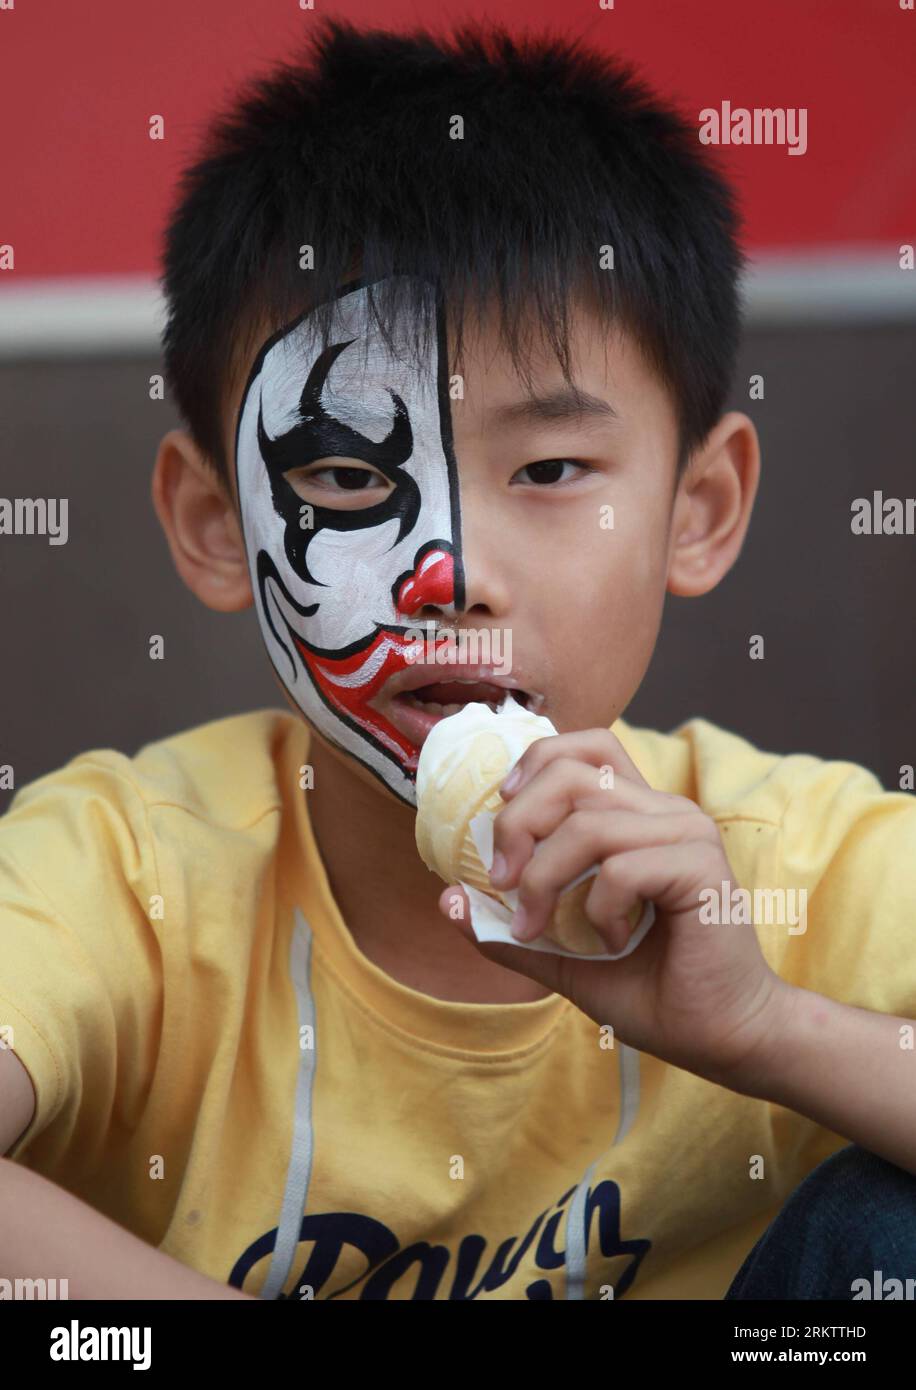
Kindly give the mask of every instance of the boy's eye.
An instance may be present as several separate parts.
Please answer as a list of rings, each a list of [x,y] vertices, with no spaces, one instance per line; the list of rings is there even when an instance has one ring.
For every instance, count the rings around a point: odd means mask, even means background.
[[[518,473],[524,473],[527,469],[532,475],[529,479],[521,481],[531,481],[537,484],[547,485],[562,481],[567,482],[571,481],[571,477],[562,478],[562,470],[566,467],[588,471],[586,465],[570,459],[551,459],[538,461],[523,467]]]
[[[295,492],[306,500],[322,493],[328,499],[342,499],[355,498],[359,493],[374,492],[380,487],[391,488],[390,480],[368,465],[347,460],[336,463],[326,463],[310,472],[303,469],[291,469],[284,475]]]
[[[321,495],[323,500],[362,505],[358,500],[358,494],[370,492],[374,494],[379,488],[391,488],[391,481],[368,465],[347,459],[336,463],[327,462],[309,471],[303,468],[288,470],[285,477],[295,492],[306,501]],[[587,465],[571,459],[547,459],[526,465],[513,476],[542,487],[571,482],[576,472],[563,474],[568,470],[590,471]],[[521,477],[527,472],[529,477]]]

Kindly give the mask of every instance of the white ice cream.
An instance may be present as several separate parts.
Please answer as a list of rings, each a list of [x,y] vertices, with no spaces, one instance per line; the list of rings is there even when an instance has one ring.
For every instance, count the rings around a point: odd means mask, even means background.
[[[459,712],[440,720],[429,733],[420,751],[416,779],[417,801],[422,816],[425,793],[439,793],[467,758],[472,740],[482,734],[498,734],[505,743],[511,768],[536,738],[558,734],[547,716],[536,715],[527,710],[509,693],[496,712],[483,702],[472,702]],[[625,949],[617,954],[602,952],[587,956],[566,949],[545,935],[526,943],[517,942],[511,933],[511,919],[518,902],[517,889],[500,894],[501,901],[460,879],[471,906],[471,924],[478,941],[497,941],[525,949],[582,959],[616,960],[634,951],[654,923],[655,913],[651,903],[646,903],[641,919]],[[493,861],[493,810],[484,809],[470,820],[469,830],[484,869],[488,871]],[[567,892],[597,872],[599,865],[593,865],[566,885]]]
[[[556,735],[557,731],[547,717],[531,713],[509,693],[495,713],[485,702],[470,702],[462,710],[439,721],[428,734],[420,750],[416,778],[418,804],[431,783],[434,790],[440,790],[465,757],[471,740],[480,733],[497,733],[505,742],[513,766],[536,737]]]

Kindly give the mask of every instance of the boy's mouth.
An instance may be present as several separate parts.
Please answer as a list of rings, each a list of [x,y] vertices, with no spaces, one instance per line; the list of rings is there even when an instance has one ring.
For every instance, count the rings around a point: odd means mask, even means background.
[[[403,692],[395,698],[406,704],[421,707],[427,712],[446,716],[459,712],[467,704],[473,702],[487,703],[495,712],[507,696],[509,690],[490,682],[453,680],[453,681],[434,682],[416,689]],[[515,699],[529,708],[529,696],[521,689],[513,688],[511,693]]]
[[[499,675],[493,666],[451,662],[446,672],[438,661],[421,667],[404,656],[408,645],[401,634],[379,630],[365,646],[339,658],[314,654],[287,622],[291,638],[311,678],[326,704],[371,740],[395,756],[409,777],[416,772],[420,749],[434,725],[474,700],[484,702],[496,710],[509,694],[533,713],[540,713],[545,701],[544,694],[522,688],[513,677]]]
[[[388,694],[386,712],[392,724],[408,737],[417,747],[421,747],[431,729],[441,720],[459,712],[470,702],[485,703],[495,712],[510,694],[527,709],[537,712],[543,704],[545,698],[502,679],[453,677],[447,680],[432,681]]]

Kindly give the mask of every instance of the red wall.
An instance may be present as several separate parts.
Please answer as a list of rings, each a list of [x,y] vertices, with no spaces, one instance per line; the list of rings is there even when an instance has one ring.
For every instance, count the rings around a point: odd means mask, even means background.
[[[0,240],[16,247],[16,277],[155,271],[159,233],[177,172],[213,106],[224,100],[239,80],[290,53],[316,17],[291,0],[15,0],[14,10],[0,9]],[[705,106],[807,107],[808,152],[790,157],[785,147],[735,147],[722,151],[743,201],[750,248],[898,243],[916,238],[916,12],[901,10],[898,0],[615,0],[613,10],[601,10],[596,0],[565,0],[558,6],[537,0],[439,6],[350,0],[331,9],[361,24],[397,28],[481,15],[579,34],[638,62],[652,82],[694,117]],[[151,113],[165,116],[166,141],[151,142],[146,131]]]

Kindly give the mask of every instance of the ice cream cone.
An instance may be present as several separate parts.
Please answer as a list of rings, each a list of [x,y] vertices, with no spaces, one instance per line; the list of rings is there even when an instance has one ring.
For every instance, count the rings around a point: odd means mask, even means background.
[[[539,738],[557,734],[549,719],[531,713],[509,696],[495,713],[487,704],[471,702],[460,712],[440,721],[428,736],[421,750],[417,778],[416,842],[422,861],[448,883],[465,882],[512,909],[512,903],[492,885],[471,833],[471,822],[484,811],[496,816],[505,803],[497,790],[527,747]],[[569,951],[586,955],[607,954],[608,946],[585,915],[584,905],[594,881],[592,875],[561,893],[543,936]],[[643,904],[635,904],[628,915],[633,928],[640,919]]]

